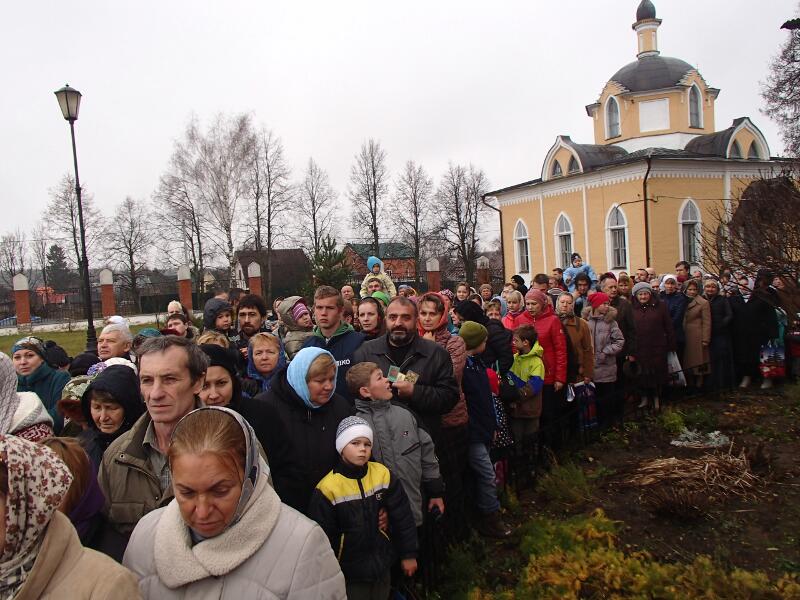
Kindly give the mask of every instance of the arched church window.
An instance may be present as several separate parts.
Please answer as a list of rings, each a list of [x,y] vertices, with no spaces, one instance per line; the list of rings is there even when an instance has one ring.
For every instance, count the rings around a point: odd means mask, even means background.
[[[734,159],[740,159],[743,157],[741,147],[738,140],[734,140],[733,144],[731,145],[731,149],[729,154],[729,158]]]
[[[757,142],[753,141],[750,146],[748,152],[747,156],[748,160],[759,160],[760,158]]]
[[[680,217],[681,239],[681,259],[686,261],[693,265],[698,264],[699,258],[700,230],[700,215],[698,207],[693,200],[689,199],[685,203],[681,211]]]
[[[563,176],[563,172],[560,164],[558,160],[554,160],[552,168],[551,175],[554,178]]]
[[[514,233],[515,244],[516,248],[517,272],[524,273],[530,272],[529,262],[529,246],[528,231],[522,220],[519,220],[515,228]]]
[[[627,269],[627,222],[624,214],[618,206],[614,206],[610,212],[607,220],[609,251],[609,255],[611,264],[610,269]]]
[[[562,268],[568,268],[571,264],[570,260],[573,249],[572,239],[573,231],[572,225],[568,217],[562,213],[557,220],[556,225],[556,254],[559,266]]]
[[[570,159],[568,169],[568,174],[572,174],[580,172],[580,168],[577,161],[573,155]]]
[[[699,128],[703,128],[702,119],[702,95],[697,85],[693,85],[690,89],[689,94],[689,102],[690,124],[691,127]]]
[[[620,116],[619,105],[616,99],[613,96],[608,99],[606,107],[607,138],[611,138],[620,136]]]

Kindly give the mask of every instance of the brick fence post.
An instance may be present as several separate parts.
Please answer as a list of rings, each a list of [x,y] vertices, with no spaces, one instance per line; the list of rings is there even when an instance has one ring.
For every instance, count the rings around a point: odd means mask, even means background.
[[[487,284],[491,284],[491,278],[489,266],[489,258],[482,256],[477,258],[476,262],[477,268],[477,281],[478,285]]]
[[[441,277],[439,261],[435,258],[431,258],[426,261],[426,278],[428,287],[428,291],[441,291]]]
[[[30,296],[30,292],[28,286],[28,278],[23,274],[18,274],[14,276],[12,281],[15,299],[15,305],[17,321],[17,328],[20,330],[30,331],[31,327]]]
[[[258,262],[253,261],[248,267],[247,272],[249,290],[251,294],[255,294],[259,296],[263,295],[262,281],[261,268]]]
[[[99,278],[101,289],[101,297],[102,317],[108,317],[116,314],[116,305],[113,286],[113,272],[107,268],[100,271]]]
[[[178,268],[177,277],[178,283],[179,299],[182,304],[189,312],[193,311],[192,296],[192,289],[191,272],[188,266],[185,265]]]

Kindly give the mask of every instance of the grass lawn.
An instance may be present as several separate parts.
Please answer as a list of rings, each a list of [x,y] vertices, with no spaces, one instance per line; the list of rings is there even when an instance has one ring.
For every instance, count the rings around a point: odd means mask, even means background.
[[[34,330],[33,335],[44,340],[53,340],[59,345],[64,348],[69,356],[74,356],[84,351],[86,344],[86,330],[64,331],[44,331],[38,332]],[[13,334],[15,335],[0,336],[0,351],[9,353],[14,342],[23,337],[26,334]],[[147,327],[154,327],[153,323],[148,324],[132,325],[131,330],[134,335],[140,330]],[[96,328],[98,336],[102,328],[98,327]]]

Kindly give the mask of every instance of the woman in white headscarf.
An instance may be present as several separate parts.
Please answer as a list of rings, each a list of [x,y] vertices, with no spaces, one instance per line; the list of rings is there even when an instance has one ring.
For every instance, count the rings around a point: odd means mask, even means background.
[[[258,443],[252,429],[240,415],[230,409],[212,406],[198,409],[185,416],[177,425],[171,439],[168,454],[175,497],[169,505],[145,515],[134,530],[122,562],[137,575],[144,598],[161,600],[180,599],[260,600],[275,599],[345,599],[345,581],[326,535],[318,525],[283,503],[268,482],[269,468],[258,453]]]
[[[8,435],[0,435],[0,579],[0,599],[28,600],[68,598],[72,600],[134,599],[141,598],[135,580],[129,571],[106,556],[83,547],[76,531],[66,516],[58,510],[73,480],[68,468],[50,448]]]

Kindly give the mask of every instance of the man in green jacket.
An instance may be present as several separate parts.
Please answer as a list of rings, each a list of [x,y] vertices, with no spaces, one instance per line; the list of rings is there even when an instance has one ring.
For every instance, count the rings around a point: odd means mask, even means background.
[[[167,451],[171,435],[181,418],[200,405],[198,395],[203,385],[209,360],[199,347],[190,340],[173,335],[147,339],[138,351],[140,389],[147,411],[128,431],[113,442],[104,454],[98,475],[99,482],[106,499],[104,512],[112,526],[125,536],[129,536],[137,523],[145,514],[168,503],[173,496]]]

